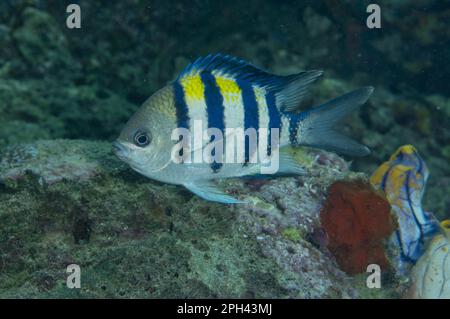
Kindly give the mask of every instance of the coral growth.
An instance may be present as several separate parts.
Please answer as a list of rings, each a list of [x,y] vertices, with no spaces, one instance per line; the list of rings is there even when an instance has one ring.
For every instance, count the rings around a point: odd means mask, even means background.
[[[379,265],[383,269],[387,268],[388,264],[383,245],[383,239],[388,238],[395,228],[395,222],[391,216],[389,203],[366,182],[361,180],[353,181],[337,181],[330,186],[327,199],[320,213],[321,224],[328,236],[328,249],[332,252],[341,268],[349,274],[358,274],[366,271],[368,265],[374,263]]]
[[[424,252],[426,242],[438,231],[439,227],[437,222],[433,214],[425,211],[422,207],[422,200],[429,174],[429,172],[426,164],[413,145],[403,145],[396,152],[373,173],[370,180],[372,185],[384,193],[392,208],[393,212],[397,218],[399,227],[394,235],[390,238],[391,261],[396,270],[400,274],[405,275],[409,272],[410,268],[420,257]]]
[[[450,220],[441,221],[441,233],[435,236],[432,240],[423,256],[422,256],[414,267],[411,274],[411,287],[406,293],[405,297],[408,298],[431,299],[450,299]]]
[[[220,187],[238,193],[252,204],[245,205],[222,205],[205,201],[175,186],[156,183],[135,173],[113,155],[110,143],[78,140],[54,140],[7,147],[0,152],[0,298],[51,298],[95,297],[100,298],[213,298],[357,298],[366,281],[351,283],[348,276],[339,269],[323,246],[320,233],[315,227],[319,224],[319,211],[328,186],[335,181],[356,174],[348,171],[347,163],[336,154],[323,151],[303,150],[294,154],[309,172],[305,176],[267,179],[255,189],[242,179],[222,180]],[[66,265],[76,262],[82,269],[82,289],[66,289]],[[387,290],[379,290],[377,297],[384,297]]]

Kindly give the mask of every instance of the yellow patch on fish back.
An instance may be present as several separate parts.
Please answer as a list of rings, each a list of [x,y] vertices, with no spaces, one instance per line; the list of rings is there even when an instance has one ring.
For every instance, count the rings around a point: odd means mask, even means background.
[[[241,91],[240,87],[237,85],[236,81],[230,78],[228,78],[220,76],[215,76],[215,79],[218,86],[220,90],[220,92],[225,101],[229,103],[231,105],[236,105],[240,101]]]
[[[204,90],[205,88],[200,76],[201,75],[196,75],[188,76],[181,79],[180,80],[180,84],[182,85],[185,95],[186,103],[188,103],[204,99]]]

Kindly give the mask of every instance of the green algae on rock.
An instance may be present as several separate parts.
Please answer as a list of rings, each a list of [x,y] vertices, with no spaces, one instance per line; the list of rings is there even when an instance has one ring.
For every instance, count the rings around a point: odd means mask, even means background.
[[[348,165],[335,154],[309,150],[302,155],[311,163],[309,175],[302,177],[267,180],[252,188],[253,180],[230,180],[222,182],[228,191],[240,193],[251,200],[253,204],[228,206],[206,202],[173,186],[160,184],[140,177],[115,158],[108,143],[76,140],[54,140],[6,148],[1,153],[0,173],[0,297],[116,297],[175,298],[198,297],[303,298],[358,297],[358,285],[365,285],[365,280],[354,286],[350,285],[350,278],[341,271],[327,252],[308,241],[308,237],[284,238],[289,227],[308,235],[317,226],[319,209],[329,184],[348,175]],[[79,263],[82,273],[82,288],[70,290],[65,285],[67,264]]]

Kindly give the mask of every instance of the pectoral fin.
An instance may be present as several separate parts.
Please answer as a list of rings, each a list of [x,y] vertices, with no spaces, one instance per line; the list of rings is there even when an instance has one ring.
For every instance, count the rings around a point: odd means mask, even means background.
[[[186,188],[198,196],[206,200],[211,201],[218,202],[226,204],[233,204],[246,203],[243,201],[241,201],[227,194],[221,190],[215,185],[210,181],[196,181],[195,183],[191,183],[183,184]]]

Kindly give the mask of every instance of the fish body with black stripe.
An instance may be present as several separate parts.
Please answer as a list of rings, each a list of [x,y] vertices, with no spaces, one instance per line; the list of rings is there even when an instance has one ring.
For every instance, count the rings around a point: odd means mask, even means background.
[[[286,76],[273,75],[232,56],[217,54],[198,59],[183,70],[175,80],[152,95],[130,119],[113,145],[114,151],[119,158],[126,162],[136,171],[150,178],[167,183],[182,185],[203,199],[224,203],[240,203],[245,202],[229,195],[214,184],[215,179],[256,175],[260,173],[262,163],[248,160],[254,156],[255,149],[245,143],[245,148],[235,150],[243,153],[244,162],[236,162],[228,163],[223,161],[203,162],[177,162],[173,160],[172,151],[179,141],[172,139],[174,130],[183,128],[191,131],[199,122],[202,130],[214,128],[222,132],[223,139],[226,143],[227,129],[254,129],[257,133],[266,128],[267,150],[268,157],[278,155],[278,174],[304,174],[304,169],[282,150],[284,146],[308,146],[321,148],[355,156],[363,156],[370,153],[368,148],[338,133],[335,129],[336,124],[365,103],[373,91],[372,87],[364,87],[339,97],[324,104],[303,111],[299,109],[310,85],[321,75],[322,71],[306,71]],[[270,144],[274,141],[271,136],[272,129],[277,129],[279,138],[275,146]],[[199,148],[192,147],[189,151],[194,152]],[[196,143],[192,134],[192,144]],[[279,148],[281,152],[271,152]]]

